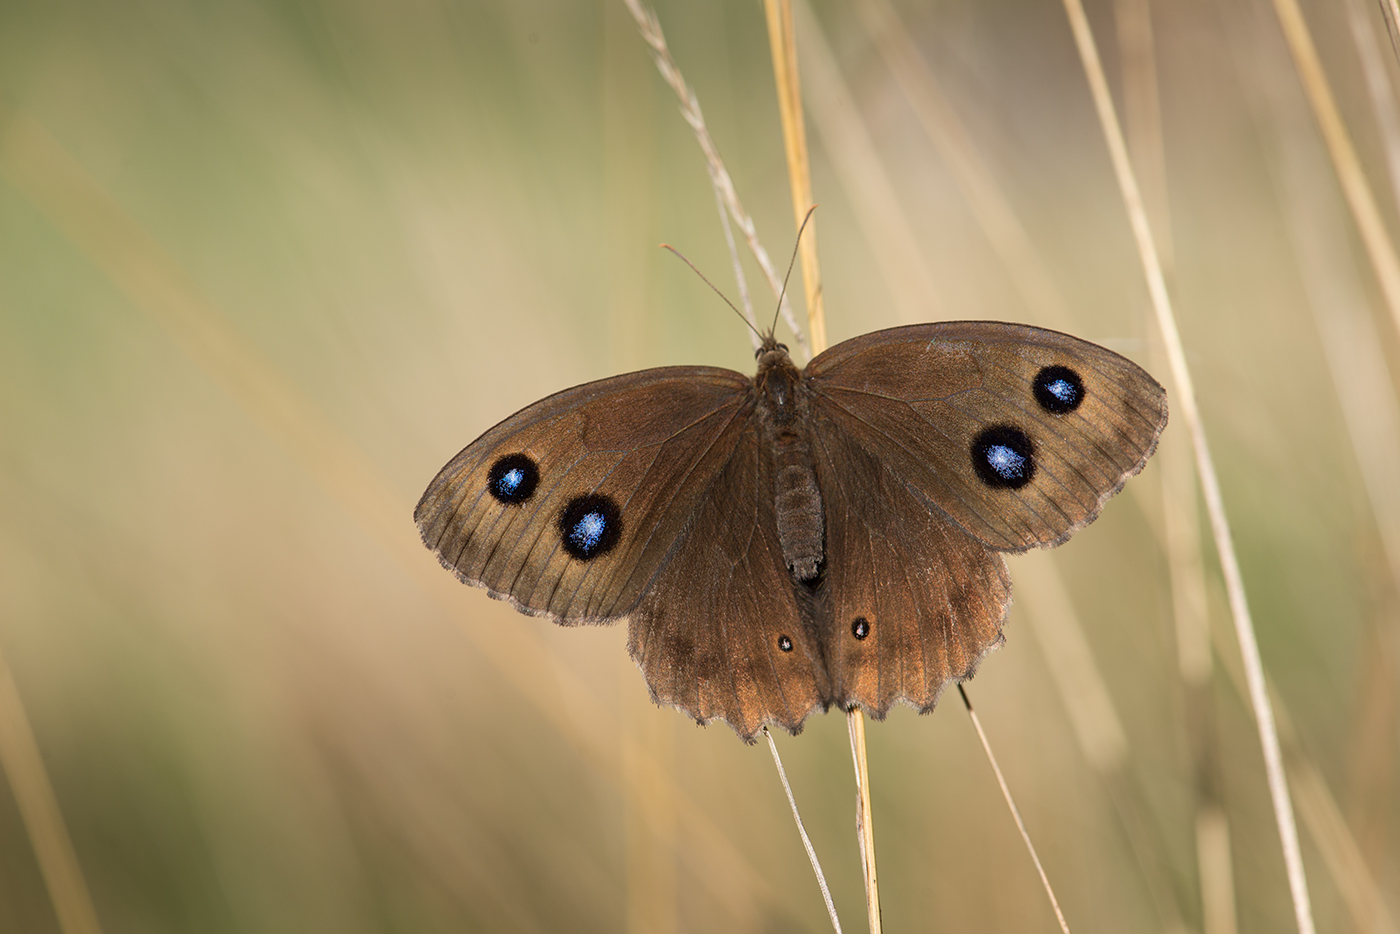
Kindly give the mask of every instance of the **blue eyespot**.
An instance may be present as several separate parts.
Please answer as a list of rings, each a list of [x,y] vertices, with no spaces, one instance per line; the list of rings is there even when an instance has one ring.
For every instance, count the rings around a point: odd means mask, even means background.
[[[853,637],[858,640],[864,640],[869,634],[871,630],[871,625],[865,617],[861,616],[855,618],[851,627]]]
[[[1009,425],[998,425],[983,430],[974,440],[971,449],[973,467],[980,479],[989,486],[995,488],[1018,489],[1030,482],[1035,470],[1034,445],[1028,436],[1017,427]]]
[[[985,452],[987,463],[998,476],[1005,480],[1017,480],[1024,474],[1026,463],[1026,458],[1011,447],[1003,445],[990,445]]]
[[[559,518],[559,530],[562,545],[567,553],[577,560],[586,561],[606,553],[616,545],[622,530],[620,513],[616,504],[609,496],[598,494],[590,494],[573,498],[565,507]]]
[[[587,513],[572,526],[569,535],[570,540],[579,550],[590,551],[596,547],[606,528],[606,521],[601,512],[594,511]]]
[[[780,634],[778,641],[778,645],[781,651],[785,652],[792,652],[794,645],[790,637],[785,634]]]
[[[1082,403],[1085,396],[1083,381],[1075,371],[1065,366],[1054,365],[1044,367],[1039,371],[1033,381],[1033,391],[1036,399],[1043,409],[1055,415],[1062,415],[1075,410]]]
[[[495,461],[488,473],[488,490],[497,501],[509,505],[518,505],[530,499],[538,486],[539,473],[535,460],[522,453],[515,453],[503,456]]]

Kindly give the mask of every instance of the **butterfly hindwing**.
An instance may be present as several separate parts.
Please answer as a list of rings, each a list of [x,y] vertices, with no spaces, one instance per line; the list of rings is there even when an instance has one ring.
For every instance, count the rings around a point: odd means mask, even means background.
[[[827,517],[826,558],[823,583],[829,628],[827,638],[834,701],[844,708],[857,704],[880,719],[897,700],[923,710],[931,709],[948,682],[970,679],[983,657],[1002,642],[1001,629],[1010,600],[1010,582],[1002,557],[947,520],[937,508],[836,425],[817,416],[815,456]]]
[[[722,717],[746,740],[752,740],[758,729],[769,720],[795,732],[810,713],[825,706],[831,690],[820,643],[804,622],[803,608],[777,539],[771,461],[760,448],[758,432],[745,433],[728,462],[694,512],[690,529],[629,622],[629,650],[643,671],[656,703],[676,706],[700,722]]]

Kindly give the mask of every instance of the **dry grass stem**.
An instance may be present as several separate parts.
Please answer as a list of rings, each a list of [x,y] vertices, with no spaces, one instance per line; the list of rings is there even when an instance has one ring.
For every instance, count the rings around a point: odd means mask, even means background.
[[[1163,442],[1157,454],[1162,478],[1161,490],[1163,507],[1162,538],[1171,578],[1172,608],[1177,655],[1177,667],[1183,683],[1189,691],[1205,691],[1209,683],[1212,669],[1209,639],[1208,597],[1199,525],[1196,512],[1197,492],[1190,451],[1187,446],[1169,440]],[[1201,700],[1209,701],[1203,693]]]
[[[1357,931],[1373,934],[1400,934],[1377,880],[1320,772],[1308,761],[1298,757],[1290,759],[1289,775],[1297,791],[1299,812],[1328,868]]]
[[[802,116],[802,100],[792,10],[789,0],[764,0],[789,172],[792,201],[799,235],[804,277],[808,290],[808,312],[813,354],[820,353],[826,346],[823,304],[820,300],[821,281],[816,242],[811,225],[812,199],[810,179],[810,162]],[[847,711],[847,722],[857,786],[857,833],[861,858],[870,933],[877,934],[881,929],[880,905],[873,836],[864,714],[858,707]]]
[[[678,909],[678,843],[676,811],[671,795],[673,781],[652,781],[658,776],[672,776],[676,774],[674,731],[676,717],[655,715],[655,707],[647,697],[636,695],[629,704],[631,722],[623,727],[632,740],[623,746],[622,769],[631,792],[626,798],[624,824],[625,841],[624,866],[626,885],[626,931],[653,934],[675,934],[680,928]],[[631,659],[624,656],[615,663],[620,675],[634,667]],[[645,750],[652,762],[640,765],[632,757]]]
[[[1375,200],[1350,135],[1342,118],[1305,20],[1295,0],[1273,0],[1273,4],[1305,93],[1332,161],[1337,176],[1396,328],[1400,335],[1400,262]]]
[[[1365,287],[1351,253],[1345,247],[1347,222],[1329,187],[1317,183],[1326,173],[1326,158],[1300,109],[1279,94],[1277,81],[1263,80],[1257,84],[1257,109],[1272,121],[1276,154],[1274,175],[1300,277],[1315,324],[1391,576],[1391,587],[1400,585],[1400,507],[1400,415],[1380,332],[1369,310]],[[1298,810],[1358,931],[1394,932],[1396,928],[1372,870],[1323,777],[1297,741],[1286,706],[1276,699],[1288,773],[1298,791]],[[1384,613],[1376,631],[1387,661],[1378,663],[1394,671],[1400,652],[1393,616]],[[1222,653],[1233,686],[1243,694],[1243,677],[1231,655]],[[1269,64],[1261,60],[1243,69],[1245,74],[1263,74]]]
[[[1393,377],[1382,349],[1383,342],[1361,296],[1353,290],[1339,288],[1335,277],[1319,278],[1316,271],[1311,276],[1303,263],[1322,345],[1360,472],[1388,564],[1393,585],[1400,588],[1400,406],[1395,398]],[[1321,251],[1330,248],[1311,230],[1295,228],[1295,237]],[[1386,634],[1394,661],[1400,662],[1400,634],[1393,630]]]
[[[1380,141],[1385,153],[1392,197],[1400,211],[1400,106],[1384,62],[1378,40],[1364,0],[1346,0],[1348,22],[1358,53],[1358,59],[1362,67]]]
[[[804,825],[775,742],[766,725],[762,730],[768,744],[802,841],[817,880],[832,925],[837,934],[841,934],[841,928],[828,885],[813,846]]]
[[[879,934],[882,928],[872,824],[868,766],[865,737],[865,719],[861,708],[855,707],[847,712],[847,723],[857,787],[857,832],[865,886],[869,930],[871,934]]]
[[[1122,720],[1087,639],[1052,553],[1039,552],[1021,556],[1016,563],[1016,585],[1023,598],[1017,602],[1045,659],[1046,668],[1067,713],[1081,752],[1104,784],[1149,893],[1168,931],[1181,927],[1182,910],[1171,880],[1159,867],[1160,840],[1153,836],[1151,821],[1144,819],[1142,796],[1127,769],[1130,752]]]
[[[1323,156],[1307,146],[1311,139],[1291,128],[1283,140],[1279,182],[1301,275],[1362,478],[1390,568],[1392,586],[1400,586],[1400,414],[1380,337],[1367,306],[1362,284],[1353,277],[1350,256],[1341,247],[1345,240],[1344,220],[1332,197],[1313,182]],[[1298,791],[1298,809],[1358,930],[1394,934],[1396,928],[1372,872],[1320,772],[1297,746],[1286,710],[1280,710],[1280,728],[1288,748],[1288,771]],[[1380,634],[1392,667],[1400,657],[1394,627]]]
[[[0,764],[7,779],[26,832],[33,846],[38,865],[63,934],[100,934],[101,929],[83,874],[19,692],[4,656],[0,652]]]
[[[739,306],[747,320],[753,328],[749,333],[756,352],[761,345],[761,339],[743,266],[737,247],[721,189],[718,185],[713,185],[713,191],[728,253],[730,257],[739,299]]]
[[[1223,809],[1208,804],[1198,809],[1195,827],[1199,878],[1201,886],[1202,917],[1204,934],[1236,934],[1238,929],[1233,867],[1228,819]]]
[[[1173,250],[1157,69],[1151,10],[1148,0],[1114,0],[1114,15],[1122,64],[1124,125],[1128,146],[1142,191],[1145,208],[1155,233],[1160,263],[1169,276],[1173,266]]]
[[[223,314],[188,282],[173,259],[102,190],[42,127],[22,112],[14,114],[0,149],[0,174],[23,195],[144,314],[161,328],[244,408],[343,508],[381,543],[451,619],[461,620],[463,602],[474,597],[426,556],[412,523],[404,521],[401,498],[355,444],[333,427],[297,389],[226,324]],[[712,818],[641,748],[625,748],[637,741],[618,728],[616,713],[564,665],[542,674],[538,660],[550,656],[540,636],[532,628],[463,626],[459,630],[513,691],[603,774],[643,802],[659,798],[647,789],[662,789],[692,845],[689,857],[706,868],[696,874],[734,918],[754,918],[761,902],[773,903],[777,895],[748,858],[714,823]],[[630,768],[621,771],[618,744],[620,733]]]
[[[790,190],[796,230],[803,231],[798,247],[800,251],[812,354],[820,353],[827,345],[823,294],[818,259],[816,223],[809,216],[815,204],[811,183],[810,165],[803,114],[803,103],[791,4],[788,0],[765,0],[764,6],[790,185]]]
[[[1005,801],[1011,813],[1046,892],[1060,927],[1064,934],[1070,934],[1070,930],[1046,873],[1030,838],[1021,815],[993,753],[988,739],[982,727],[963,684],[958,684],[958,690],[999,786]]]
[[[1065,0],[1064,4],[1104,134],[1144,268],[1151,300],[1159,323],[1177,391],[1173,406],[1192,437],[1202,494],[1212,526],[1244,666],[1266,766],[1269,786],[1300,934],[1313,934],[1315,929],[1300,848],[1272,710],[1266,689],[1262,662],[1213,459],[1210,454],[1191,377],[1154,240],[1087,17],[1080,0]]]
[[[1049,554],[1030,554],[1016,561],[1017,585],[1025,591],[1026,599],[1019,601],[1046,658],[1047,668],[1064,703],[1079,744],[1091,766],[1102,774],[1118,770],[1128,758],[1127,739],[1119,716],[1072,605],[1068,592]]]
[[[1400,588],[1400,412],[1382,338],[1368,308],[1363,284],[1349,274],[1355,267],[1344,247],[1346,232],[1341,213],[1328,195],[1311,182],[1321,156],[1311,161],[1305,154],[1306,140],[1292,132],[1281,150],[1280,198],[1284,202],[1300,274],[1344,420],[1388,564],[1393,585]],[[1400,663],[1395,631],[1388,634],[1394,660]]]
[[[1215,701],[1211,691],[1212,667],[1209,602],[1197,508],[1197,489],[1188,445],[1166,438],[1157,453],[1161,481],[1162,513],[1161,534],[1170,577],[1172,618],[1177,652],[1177,671],[1182,683],[1184,720],[1193,784],[1197,859],[1196,870],[1205,934],[1235,934],[1236,924],[1234,878],[1231,866],[1228,817],[1219,800],[1220,779],[1215,724]]]
[[[672,57],[655,13],[643,6],[639,0],[623,0],[636,22],[643,39],[650,47],[656,67],[678,98],[682,115],[693,131],[706,161],[711,180],[734,222],[742,232],[749,247],[765,276],[775,297],[781,296],[780,307],[783,319],[793,333],[794,340],[805,355],[810,356],[811,351],[805,331],[800,327],[782,288],[782,278],[758,238],[754,222],[740,201],[730,176],[709,133],[698,101]]]
[[[806,103],[821,142],[884,279],[901,320],[908,322],[924,321],[937,316],[939,301],[935,279],[919,247],[919,239],[905,212],[899,196],[851,92],[846,85],[818,21],[806,2],[799,0],[794,8],[806,66]]]
[[[1170,576],[1178,672],[1182,681],[1182,709],[1194,795],[1197,866],[1202,918],[1206,934],[1234,934],[1236,927],[1234,877],[1231,867],[1228,817],[1220,805],[1213,697],[1210,690],[1211,670],[1208,600],[1197,510],[1197,492],[1189,449],[1168,437],[1158,451],[1162,519],[1160,529]],[[1144,207],[1153,230],[1164,279],[1173,273],[1174,251],[1152,13],[1147,0],[1115,0],[1114,13],[1122,62],[1124,119],[1131,162],[1142,187]],[[1155,364],[1162,366],[1162,348],[1154,343],[1149,353]]]
[[[1396,934],[1400,929],[1390,911],[1383,892],[1348,823],[1322,775],[1299,744],[1287,706],[1270,687],[1277,709],[1279,730],[1286,753],[1285,759],[1290,779],[1298,789],[1298,811],[1357,929],[1374,934]],[[1214,648],[1232,687],[1241,698],[1249,696],[1245,673],[1239,659],[1222,636]]]
[[[1027,308],[1044,325],[1061,329],[1069,328],[1069,317],[1059,291],[1011,203],[1004,194],[960,117],[944,94],[937,79],[923,59],[889,0],[857,0],[854,6],[882,58],[914,112],[929,141],[947,165],[991,247],[996,252]]]
[[[1396,57],[1397,61],[1400,61],[1400,2],[1396,0],[1382,0],[1379,4],[1382,16],[1386,23],[1388,35],[1391,41],[1392,50]]]

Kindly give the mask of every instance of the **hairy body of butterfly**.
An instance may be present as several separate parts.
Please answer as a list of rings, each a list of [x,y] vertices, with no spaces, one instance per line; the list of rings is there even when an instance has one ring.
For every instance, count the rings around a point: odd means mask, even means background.
[[[784,561],[799,582],[815,579],[823,556],[824,535],[821,497],[815,474],[811,443],[806,435],[806,427],[810,422],[810,400],[801,383],[800,374],[789,358],[786,347],[775,343],[770,336],[758,353],[759,365],[755,379],[762,447],[772,453],[776,525]]]
[[[760,351],[756,377],[711,367],[667,367],[613,377],[557,393],[506,419],[464,449],[435,477],[414,513],[426,543],[462,580],[562,624],[629,619],[629,647],[658,703],[674,705],[702,722],[722,717],[747,741],[768,721],[795,732],[813,710],[859,705],[879,719],[899,700],[927,712],[950,681],[970,679],[984,655],[1001,643],[1011,585],[1000,553],[1058,544],[1097,515],[1104,501],[1145,465],[1167,420],[1164,390],[1135,364],[1101,347],[1056,332],[996,322],[948,322],[876,332],[836,345],[799,371],[770,334]]]

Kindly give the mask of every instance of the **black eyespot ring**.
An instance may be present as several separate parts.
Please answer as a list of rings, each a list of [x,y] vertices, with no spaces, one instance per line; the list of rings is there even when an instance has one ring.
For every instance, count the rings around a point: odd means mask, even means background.
[[[535,460],[523,453],[512,453],[498,458],[489,470],[487,488],[491,495],[498,501],[507,505],[519,505],[529,500],[537,488],[539,480],[539,472]]]
[[[861,616],[855,618],[851,625],[852,634],[856,640],[864,640],[869,634],[871,630],[871,625],[865,617]]]
[[[792,652],[794,645],[790,637],[785,634],[780,634],[778,641],[778,646],[782,652]]]
[[[601,494],[589,494],[575,497],[566,505],[559,517],[558,528],[562,544],[566,552],[576,560],[587,561],[607,553],[616,546],[622,531],[622,523],[618,507],[611,497]]]
[[[1035,451],[1033,442],[1023,431],[1013,425],[996,425],[983,430],[977,435],[971,446],[971,458],[974,469],[980,479],[989,487],[1001,489],[1020,489],[1030,482],[1035,472]]]
[[[1076,371],[1065,366],[1051,365],[1042,368],[1033,380],[1033,392],[1037,401],[1043,409],[1052,414],[1061,415],[1071,412],[1078,408],[1085,398],[1085,391],[1082,379]]]

